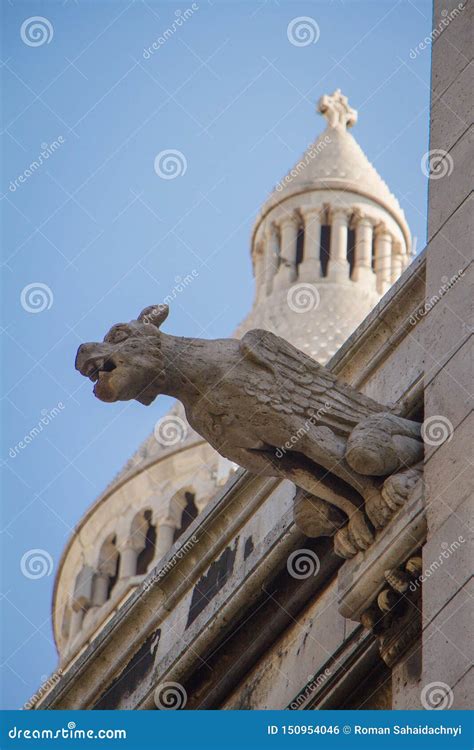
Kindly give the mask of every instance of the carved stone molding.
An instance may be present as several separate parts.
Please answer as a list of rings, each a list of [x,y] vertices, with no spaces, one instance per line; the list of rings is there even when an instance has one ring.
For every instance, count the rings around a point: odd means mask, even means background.
[[[380,654],[387,665],[392,667],[421,635],[421,553],[420,549],[426,537],[426,520],[424,508],[423,484],[420,480],[414,487],[406,504],[392,521],[378,536],[373,546],[365,553],[360,553],[341,568],[338,575],[339,601],[339,612],[346,618],[357,621],[373,632],[379,642]]]

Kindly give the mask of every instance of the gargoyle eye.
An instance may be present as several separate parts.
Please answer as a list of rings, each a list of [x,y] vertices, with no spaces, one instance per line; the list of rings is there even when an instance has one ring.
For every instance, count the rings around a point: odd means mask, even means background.
[[[109,343],[119,343],[126,340],[129,336],[129,332],[124,329],[117,329],[111,331],[106,335],[105,341]]]

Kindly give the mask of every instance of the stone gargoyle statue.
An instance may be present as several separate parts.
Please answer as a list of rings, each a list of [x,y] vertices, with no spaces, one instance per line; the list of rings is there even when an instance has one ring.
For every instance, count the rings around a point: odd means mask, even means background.
[[[183,403],[189,425],[222,455],[253,473],[289,479],[304,491],[295,505],[295,523],[310,536],[335,535],[335,552],[342,557],[350,557],[371,545],[376,530],[383,527],[406,498],[421,475],[416,466],[424,456],[419,424],[396,415],[380,404],[340,381],[332,373],[283,339],[264,330],[251,330],[240,339],[207,340],[177,337],[159,331],[169,312],[167,305],[149,306],[133,321],[112,326],[102,343],[83,343],[77,351],[76,368],[95,383],[94,395],[105,402],[134,399],[149,406],[160,393],[175,397]]]

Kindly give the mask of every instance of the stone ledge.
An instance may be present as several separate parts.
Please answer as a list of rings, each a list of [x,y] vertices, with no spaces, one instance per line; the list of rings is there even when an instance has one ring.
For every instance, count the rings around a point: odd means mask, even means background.
[[[421,480],[416,487],[409,501],[380,533],[371,547],[366,552],[360,552],[352,559],[346,562],[339,571],[338,578],[339,593],[338,597],[339,611],[341,615],[352,620],[357,620],[376,598],[382,589],[387,586],[385,571],[399,566],[422,545],[426,536],[426,520],[424,504],[423,484]]]

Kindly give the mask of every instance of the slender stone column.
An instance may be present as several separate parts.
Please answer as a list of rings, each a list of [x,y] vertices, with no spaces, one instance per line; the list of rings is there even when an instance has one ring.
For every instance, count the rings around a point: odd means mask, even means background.
[[[347,259],[348,227],[348,213],[346,209],[334,208],[331,213],[331,230],[330,253],[327,275],[329,279],[338,280],[345,280],[349,278],[349,263]]]
[[[274,281],[274,288],[282,288],[287,286],[296,280],[296,257],[297,247],[298,221],[296,215],[289,215],[282,218],[280,224],[281,243],[280,252],[280,265]]]
[[[109,580],[109,576],[103,573],[95,573],[93,588],[92,605],[99,607],[103,605],[107,601],[107,597]]]
[[[156,548],[155,559],[158,560],[164,556],[171,548],[173,544],[174,533],[177,525],[170,519],[168,521],[159,523],[157,533]]]
[[[388,290],[391,285],[392,248],[392,237],[384,224],[380,224],[376,229],[375,236],[375,261],[376,283],[377,292],[382,295]]]
[[[256,245],[254,253],[254,267],[255,289],[255,302],[260,302],[265,295],[265,265],[264,267],[265,260],[264,258],[265,246],[264,242],[259,241]]]
[[[395,283],[401,275],[403,271],[403,259],[401,254],[394,252],[392,256],[391,273],[391,284]]]
[[[134,544],[130,543],[121,550],[120,561],[120,568],[119,575],[120,579],[128,578],[136,575],[137,560],[140,549]],[[144,548],[142,544],[141,549]]]
[[[302,210],[304,222],[304,248],[303,259],[298,270],[298,280],[310,282],[320,278],[321,274],[320,255],[321,227],[321,208],[309,208]]]
[[[265,232],[265,246],[264,250],[265,268],[265,294],[269,295],[272,290],[275,275],[278,268],[279,242],[278,229],[274,222],[268,222]]]
[[[375,275],[372,266],[373,223],[366,216],[359,216],[356,222],[355,229],[355,261],[353,273],[353,280],[363,283],[371,288],[375,288]]]

